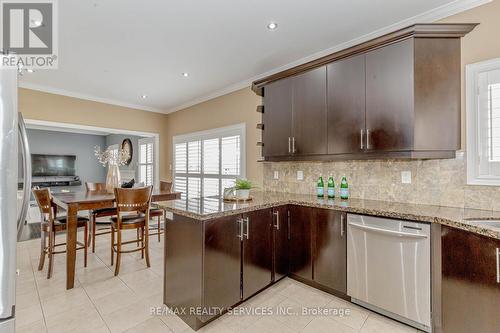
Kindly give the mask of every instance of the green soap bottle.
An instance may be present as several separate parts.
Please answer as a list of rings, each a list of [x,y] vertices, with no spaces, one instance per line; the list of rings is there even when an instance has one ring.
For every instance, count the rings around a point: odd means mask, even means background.
[[[320,197],[324,197],[324,184],[322,176],[320,176],[317,183],[317,196]]]
[[[341,199],[348,199],[349,195],[349,192],[347,180],[345,176],[343,176],[341,181],[340,188],[340,195]]]
[[[328,194],[328,198],[334,198],[335,196],[335,184],[334,180],[332,176],[330,176],[328,180],[328,188],[327,190]]]

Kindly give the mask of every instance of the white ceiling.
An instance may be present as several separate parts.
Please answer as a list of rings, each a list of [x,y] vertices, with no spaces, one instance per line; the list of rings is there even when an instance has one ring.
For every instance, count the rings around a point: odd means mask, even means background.
[[[416,22],[429,22],[490,1],[485,0],[252,0],[64,0],[59,2],[59,70],[40,70],[22,77],[20,86],[34,89],[165,113],[172,112],[204,100],[247,86],[255,79]],[[270,32],[266,27],[269,21],[278,22],[278,29]],[[186,78],[181,75],[186,71],[191,75]],[[140,98],[144,93],[148,99]]]

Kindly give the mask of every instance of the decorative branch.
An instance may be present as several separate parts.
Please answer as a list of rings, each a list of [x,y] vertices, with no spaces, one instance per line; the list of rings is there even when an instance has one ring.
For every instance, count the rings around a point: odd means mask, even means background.
[[[118,150],[118,154],[114,154],[112,149],[107,148],[105,151],[102,151],[100,146],[94,146],[94,153],[100,163],[105,167],[108,165],[116,165],[121,166],[125,165],[131,155],[123,149],[119,148]]]

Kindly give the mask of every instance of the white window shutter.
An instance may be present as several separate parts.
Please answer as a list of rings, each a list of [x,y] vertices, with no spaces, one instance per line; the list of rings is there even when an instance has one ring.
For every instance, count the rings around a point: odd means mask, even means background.
[[[179,137],[174,137],[174,189],[183,193],[183,197],[192,198],[221,196],[224,188],[233,186],[236,178],[245,177],[242,173],[244,161],[242,157],[242,142],[244,142],[244,124],[229,127],[190,134]]]

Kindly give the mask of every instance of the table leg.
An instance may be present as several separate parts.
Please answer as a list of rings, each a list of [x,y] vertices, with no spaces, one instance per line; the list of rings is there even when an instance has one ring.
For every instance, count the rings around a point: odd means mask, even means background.
[[[75,273],[76,253],[77,229],[77,216],[78,208],[76,204],[68,205],[67,214],[67,229],[66,250],[66,274],[67,278],[66,285],[66,289],[72,289],[74,286]]]

